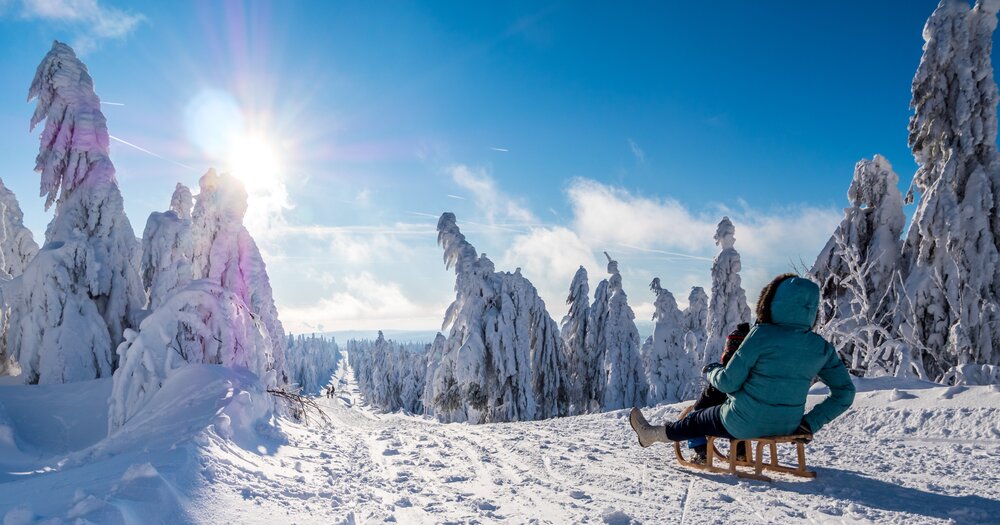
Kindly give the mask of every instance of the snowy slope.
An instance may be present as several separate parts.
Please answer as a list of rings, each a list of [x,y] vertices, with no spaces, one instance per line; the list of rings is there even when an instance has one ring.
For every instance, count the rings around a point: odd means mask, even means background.
[[[259,395],[244,375],[207,364],[180,369],[156,396],[146,417],[115,438],[102,441],[96,434],[105,422],[85,413],[107,395],[107,380],[54,386],[0,386],[0,426],[6,418],[19,437],[43,434],[43,439],[17,441],[21,456],[11,454],[0,427],[0,515],[16,524],[21,516],[73,518],[80,515],[99,523],[359,523],[528,522],[551,523],[1000,523],[1000,387],[944,387],[892,379],[861,380],[855,408],[829,425],[809,448],[809,461],[820,474],[814,482],[781,478],[772,484],[690,472],[676,467],[669,447],[638,448],[623,411],[542,421],[482,425],[440,424],[424,417],[378,413],[364,406],[344,359],[335,379],[337,397],[317,399],[330,421],[305,425],[279,421],[283,436],[246,406]],[[660,406],[646,413],[653,421],[675,417],[683,404]],[[81,423],[84,431],[60,434]]]

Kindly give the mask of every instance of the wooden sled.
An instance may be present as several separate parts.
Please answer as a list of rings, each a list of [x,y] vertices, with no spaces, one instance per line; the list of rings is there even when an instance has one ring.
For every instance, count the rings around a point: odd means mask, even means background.
[[[715,447],[715,439],[725,439],[712,436],[708,437],[705,465],[686,460],[683,456],[680,442],[674,442],[676,458],[681,465],[690,468],[709,472],[734,474],[739,477],[771,482],[771,478],[762,473],[766,470],[785,473],[806,478],[816,478],[816,472],[806,469],[805,444],[813,438],[810,434],[765,437],[748,439],[730,439],[729,455],[723,454]],[[779,443],[795,444],[797,451],[797,467],[792,467],[779,464],[777,449]],[[735,453],[740,443],[745,444],[747,456],[745,460],[738,460]],[[678,419],[684,419],[693,408],[693,405],[684,410]],[[764,457],[765,446],[769,453],[769,460],[765,462]],[[753,469],[753,473],[738,469],[740,467]],[[715,466],[717,457],[723,466]]]

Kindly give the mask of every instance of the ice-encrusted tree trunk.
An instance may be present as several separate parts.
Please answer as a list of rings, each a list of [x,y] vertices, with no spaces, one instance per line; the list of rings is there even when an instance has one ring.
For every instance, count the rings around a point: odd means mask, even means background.
[[[443,213],[438,223],[438,240],[443,249],[446,266],[456,271],[456,298],[447,310],[443,326],[450,329],[439,368],[435,376],[433,411],[440,420],[449,421],[490,422],[529,420],[565,415],[567,402],[562,377],[562,347],[555,323],[545,310],[545,306],[534,287],[519,273],[495,272],[493,263],[484,254],[479,255],[458,228],[454,214]]]
[[[685,333],[684,351],[694,359],[696,364],[700,361],[700,354],[706,345],[707,337],[707,323],[709,307],[709,298],[702,287],[694,286],[689,294],[687,307],[683,313]]]
[[[279,382],[287,384],[288,378],[285,368],[284,350],[285,340],[284,330],[278,316],[265,264],[255,242],[243,224],[243,219],[247,209],[247,194],[242,182],[226,173],[220,175],[211,169],[199,180],[200,192],[197,197],[191,219],[193,236],[192,271],[195,279],[211,279],[239,296],[265,327],[272,343],[273,366],[278,373]]]
[[[711,271],[712,277],[712,290],[707,319],[707,334],[706,345],[699,358],[699,366],[718,359],[722,353],[728,334],[734,330],[738,324],[751,322],[751,315],[739,273],[741,269],[741,257],[734,247],[735,241],[735,228],[728,217],[723,217],[718,226],[714,239],[721,250],[714,260]]]
[[[6,187],[0,178],[0,276],[15,277],[23,273],[24,269],[37,253],[39,248],[33,237],[32,232],[23,225],[23,213],[14,193]]]
[[[647,389],[640,351],[641,343],[634,321],[635,317],[622,286],[622,279],[617,262],[605,252],[608,262],[607,270],[610,277],[599,284],[592,307],[590,324],[593,328],[588,343],[599,370],[594,392],[594,399],[604,411],[644,405]]]
[[[125,342],[117,349],[122,364],[114,373],[108,416],[109,432],[114,432],[141,409],[160,388],[172,370],[191,364],[216,364],[228,367],[243,367],[256,374],[267,387],[277,386],[277,377],[273,367],[270,339],[265,328],[236,294],[209,280],[198,280],[172,294],[141,323],[138,332],[127,330]]]
[[[594,360],[588,355],[589,348],[586,343],[590,319],[589,285],[587,271],[581,265],[572,280],[566,302],[569,306],[569,310],[562,320],[561,327],[561,335],[566,355],[566,371],[565,376],[570,407],[569,411],[573,414],[582,413],[589,409],[588,394],[593,391],[597,375],[599,370],[591,366]]]
[[[699,377],[695,357],[688,354],[685,349],[685,320],[672,294],[667,290],[661,287],[659,278],[654,278],[650,286],[656,297],[654,304],[655,308],[653,317],[654,325],[653,333],[643,346],[643,358],[646,368],[646,377],[648,384],[647,404],[673,403],[690,398],[694,391]]]
[[[991,62],[992,42],[1000,0],[978,1],[973,9],[963,0],[943,0],[924,26],[924,52],[913,82],[909,142],[918,166],[908,198],[916,191],[921,196],[901,251],[906,293],[913,310],[912,315],[899,317],[899,330],[906,342],[921,353],[925,369],[931,378],[941,378],[949,368],[970,363],[1000,365],[1000,254],[1000,209],[1000,161],[997,149],[997,111],[998,93]]]
[[[822,293],[818,331],[833,343],[855,373],[865,374],[870,370],[891,373],[896,368],[892,361],[895,354],[887,345],[892,333],[893,313],[897,302],[890,292],[899,268],[902,230],[904,226],[903,199],[898,187],[898,177],[887,160],[879,154],[871,160],[863,159],[856,164],[848,195],[850,203],[840,224],[818,257],[809,274],[819,282]]]
[[[123,340],[125,329],[135,326],[145,301],[137,267],[138,244],[123,207],[123,203],[109,155],[109,137],[104,117],[87,68],[67,45],[56,42],[39,66],[29,91],[29,100],[38,99],[30,126],[45,122],[35,169],[41,176],[41,194],[46,197],[46,208],[56,203],[55,214],[46,231],[46,245],[25,269],[11,314],[7,335],[8,347],[20,354],[23,379],[27,382],[58,382],[107,376],[117,363],[113,348]],[[82,338],[72,335],[84,325],[88,326]],[[89,325],[97,325],[105,333],[99,334]]]

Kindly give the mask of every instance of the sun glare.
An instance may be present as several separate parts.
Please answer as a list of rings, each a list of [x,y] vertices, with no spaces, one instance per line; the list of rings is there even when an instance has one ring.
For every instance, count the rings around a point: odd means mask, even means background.
[[[253,194],[272,187],[280,176],[281,164],[273,145],[263,137],[252,135],[245,135],[235,139],[227,161],[232,175],[242,181],[246,186],[248,193]]]

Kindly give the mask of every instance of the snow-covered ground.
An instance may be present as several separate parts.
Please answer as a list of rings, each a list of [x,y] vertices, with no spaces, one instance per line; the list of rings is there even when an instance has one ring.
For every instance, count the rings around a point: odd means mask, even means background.
[[[1000,387],[944,387],[889,379],[860,381],[857,401],[850,411],[827,427],[809,447],[809,462],[819,473],[814,482],[780,478],[772,484],[687,471],[676,466],[669,447],[638,448],[623,411],[542,421],[485,425],[441,424],[422,417],[378,413],[364,406],[344,360],[334,379],[337,391],[335,399],[317,399],[329,421],[300,425],[281,420],[277,428],[260,423],[262,392],[244,375],[218,366],[194,365],[178,370],[136,418],[112,438],[103,439],[110,380],[46,386],[0,386],[0,512],[5,525],[54,518],[53,523],[81,518],[97,523],[465,523],[469,522],[614,523],[1000,523]],[[661,406],[646,412],[653,421],[675,417],[682,404]]]

